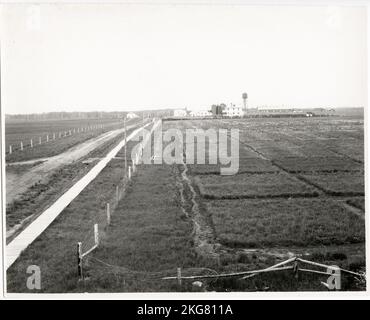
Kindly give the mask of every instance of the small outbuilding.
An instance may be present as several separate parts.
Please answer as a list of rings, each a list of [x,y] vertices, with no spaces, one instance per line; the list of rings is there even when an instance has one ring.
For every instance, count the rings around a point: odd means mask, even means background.
[[[127,119],[132,119],[140,117],[136,114],[132,112],[130,112],[126,115]]]

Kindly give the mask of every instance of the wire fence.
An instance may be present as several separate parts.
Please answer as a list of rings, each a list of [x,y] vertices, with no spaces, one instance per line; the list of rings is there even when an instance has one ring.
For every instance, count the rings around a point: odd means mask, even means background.
[[[366,276],[365,272],[361,273],[344,269],[337,266],[321,265],[324,270],[319,270],[311,267],[317,267],[317,263],[312,261],[304,260],[297,257],[292,258],[267,268],[254,270],[248,270],[239,272],[221,273],[215,270],[209,268],[203,267],[181,268],[181,267],[162,270],[153,272],[133,270],[124,266],[114,265],[90,255],[85,260],[86,266],[93,270],[94,276],[99,276],[99,271],[105,276],[112,274],[123,277],[124,280],[131,280],[143,282],[152,281],[175,281],[181,286],[183,282],[211,281],[228,278],[233,279],[246,280],[259,275],[269,273],[274,273],[284,271],[291,271],[293,276],[298,277],[298,273],[306,273],[317,274],[321,276],[326,276],[326,281],[319,282],[329,290],[342,290],[342,278],[344,273],[354,277],[355,281],[365,287],[366,280]],[[81,272],[78,279],[84,280]]]
[[[151,143],[151,134],[144,137],[141,143],[141,147],[137,148],[131,159],[132,165],[124,167],[124,173],[123,177],[116,186],[111,200],[105,204],[104,210],[97,210],[93,218],[93,227],[86,233],[84,238],[77,245],[78,267],[78,273],[80,278],[83,278],[83,259],[96,249],[99,245],[99,232],[107,229],[111,222],[111,218],[112,214],[125,194],[126,189],[134,174],[136,173],[138,165],[142,163],[144,148],[147,143]],[[127,138],[125,134],[125,164],[127,164]]]
[[[28,137],[21,138],[22,140],[7,143],[7,147],[5,151],[5,155],[10,155],[14,153],[27,150],[31,150],[41,145],[44,145],[48,143],[52,143],[59,139],[64,139],[78,134],[82,134],[98,132],[105,132],[113,129],[122,127],[122,122],[114,122],[116,123],[97,124],[75,127],[71,128],[67,128],[53,132],[45,133],[39,136],[35,135]]]
[[[124,173],[123,177],[116,185],[110,201],[105,203],[104,209],[98,210],[95,213],[93,217],[93,228],[90,228],[80,243],[80,247],[82,256],[86,255],[99,246],[99,230],[102,231],[107,229],[111,222],[112,214],[125,194],[127,187],[133,176],[136,172],[140,159],[139,152],[133,161],[131,166],[124,168]]]
[[[93,256],[89,256],[86,264],[89,268],[94,270],[93,273],[96,278],[100,273],[105,276],[112,274],[117,277],[121,277],[126,281],[138,281],[142,282],[159,281],[175,281],[180,287],[186,282],[199,286],[203,286],[204,282],[211,282],[216,280],[228,278],[229,279],[247,280],[258,275],[269,273],[274,273],[284,271],[291,271],[293,276],[297,278],[299,273],[307,273],[318,274],[326,277],[326,281],[319,281],[328,290],[342,290],[342,280],[343,274],[347,274],[352,277],[364,286],[366,279],[366,273],[354,272],[337,266],[321,264],[316,262],[303,259],[296,256],[266,268],[260,269],[226,273],[220,273],[213,269],[202,267],[179,268],[174,268],[151,272],[133,270],[126,267],[111,264],[104,261]],[[324,270],[317,269],[317,267],[323,268]]]
[[[266,268],[253,270],[248,270],[236,272],[222,273],[206,267],[174,268],[151,272],[133,270],[126,267],[112,264],[97,258],[91,254],[95,249],[99,247],[99,232],[107,228],[111,221],[111,216],[120,201],[124,196],[126,188],[142,159],[143,155],[143,146],[152,139],[147,138],[142,141],[142,148],[138,148],[136,153],[132,160],[132,166],[125,167],[125,173],[124,177],[116,186],[114,196],[110,202],[106,203],[105,210],[98,210],[94,217],[94,227],[88,231],[82,241],[78,243],[77,247],[78,267],[78,276],[80,280],[84,280],[84,267],[94,268],[94,274],[98,273],[99,269],[104,275],[112,273],[116,276],[122,276],[125,280],[144,281],[176,281],[180,287],[184,281],[190,281],[196,283],[202,281],[211,281],[226,278],[234,278],[242,280],[246,280],[261,274],[272,273],[284,271],[291,271],[296,278],[299,273],[308,273],[315,274],[326,277],[326,281],[321,281],[321,284],[329,290],[342,290],[342,276],[346,274],[354,278],[358,283],[366,284],[366,276],[365,272],[356,272],[339,267],[335,265],[328,265],[303,259],[297,256],[288,259]]]

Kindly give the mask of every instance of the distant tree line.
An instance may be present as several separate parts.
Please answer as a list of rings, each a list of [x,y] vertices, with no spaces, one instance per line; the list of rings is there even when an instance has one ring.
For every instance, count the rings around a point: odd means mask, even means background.
[[[128,112],[126,111],[115,111],[111,112],[95,111],[90,112],[53,112],[43,113],[21,114],[16,114],[12,115],[6,114],[4,119],[11,120],[60,120],[83,119],[115,119],[124,118]],[[161,110],[148,110],[133,112],[134,113],[141,117],[144,115],[144,117],[163,117],[168,116],[172,113],[172,109],[163,109]]]

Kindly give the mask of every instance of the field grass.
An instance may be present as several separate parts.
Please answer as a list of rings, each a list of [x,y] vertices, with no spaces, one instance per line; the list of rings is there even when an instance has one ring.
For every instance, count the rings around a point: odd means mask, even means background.
[[[77,131],[77,128],[82,129],[97,125],[103,125],[107,128],[111,128],[117,126],[121,122],[120,119],[77,119],[73,120],[32,120],[28,121],[20,120],[6,120],[5,126],[6,136],[5,136],[7,151],[9,145],[13,145],[15,150],[17,145],[23,140],[24,146],[28,146],[30,143],[30,139],[33,139],[35,144],[38,143],[38,138],[41,137],[43,142],[44,142],[48,134],[50,139],[55,132],[57,137],[59,137],[59,131],[64,137],[64,133],[74,129]]]
[[[124,138],[122,134],[106,142],[98,148],[91,152],[80,160],[71,164],[63,166],[52,173],[46,181],[40,181],[31,186],[21,197],[10,204],[6,209],[6,227],[9,229],[19,224],[25,219],[32,215],[36,216],[44,210],[53,202],[59,198],[65,191],[81,178],[95,165],[97,160],[87,163],[84,160],[96,157],[103,157]],[[31,167],[38,164],[36,163],[28,165],[11,165],[6,167],[6,174],[21,174]],[[132,144],[128,144],[128,155],[130,155]],[[132,164],[129,157],[128,165]],[[10,236],[8,242],[13,238]],[[132,132],[132,128],[128,133]],[[119,160],[123,163],[125,161]]]
[[[93,164],[87,165],[79,162],[64,166],[53,173],[47,181],[35,183],[29,190],[18,199],[11,203],[6,209],[6,225],[7,229],[11,228],[20,223],[26,218],[32,215],[36,215],[46,209],[50,203],[57,200],[62,193],[66,191],[70,187],[92,168]]]
[[[345,141],[341,140],[335,141],[330,141],[330,143],[327,143],[328,148],[339,154],[342,154],[360,162],[364,162],[364,143],[363,138],[362,138],[355,140],[353,139]]]
[[[269,157],[279,160],[278,166],[263,158],[244,144],[240,144],[240,172],[234,176],[219,176],[219,165],[188,165],[196,196],[192,199],[189,188],[182,189],[185,205],[181,197],[181,176],[177,166],[161,165],[140,165],[131,183],[125,186],[125,197],[116,204],[114,199],[116,186],[123,182],[123,149],[85,190],[69,205],[53,223],[21,256],[7,272],[8,292],[29,292],[26,288],[26,267],[31,264],[39,265],[42,273],[42,292],[125,292],[192,291],[191,281],[184,281],[180,289],[174,281],[159,281],[158,276],[176,276],[176,267],[181,267],[184,275],[196,275],[201,267],[213,269],[220,273],[266,268],[285,259],[281,255],[293,252],[310,260],[343,267],[355,271],[363,271],[365,264],[365,226],[363,217],[350,207],[364,207],[363,198],[345,198],[336,200],[331,194],[322,194],[318,198],[311,186],[293,177],[301,173],[307,181],[313,176],[329,180],[334,184],[335,176],[339,175],[338,185],[342,184],[349,190],[362,175],[364,165],[351,159],[351,152],[342,157],[337,149],[330,150],[330,141],[335,141],[337,148],[352,141],[361,155],[363,132],[363,120],[334,119],[248,119],[187,121],[172,121],[164,123],[164,129],[171,128],[183,129],[196,126],[203,128],[239,128],[242,142],[257,148],[264,148]],[[206,291],[268,291],[327,290],[319,283],[326,280],[325,276],[299,273],[298,279],[289,271],[270,274],[264,274],[245,280],[235,279],[223,279],[204,281]],[[99,248],[84,261],[85,281],[77,282],[76,243],[82,240],[84,250],[91,244],[93,223],[98,221],[101,240]],[[206,259],[198,249],[197,228],[205,230],[194,222],[200,221],[208,226],[218,260]],[[299,194],[307,198],[208,200],[202,197],[207,191],[211,197],[288,196]],[[344,290],[364,290],[363,285],[356,284],[354,278],[343,274],[342,285]],[[105,205],[107,201],[114,203],[110,226],[106,226]],[[89,157],[100,157],[117,143],[112,141],[104,147],[91,153]],[[128,165],[130,165],[130,150],[137,143],[129,142]],[[201,217],[195,220],[195,203]],[[295,156],[286,159],[286,154]]]
[[[318,195],[317,190],[310,186],[284,173],[277,173],[273,174],[239,174],[235,176],[229,176],[211,175],[201,176],[197,180],[200,193],[203,197],[210,199],[227,199],[250,198],[279,197],[284,197],[305,196],[309,197]]]
[[[42,161],[37,161],[27,164],[15,164],[6,166],[6,174],[13,174],[18,175],[24,173],[28,171],[32,168],[44,162]]]
[[[116,119],[96,119],[94,120],[76,120],[42,121],[14,122],[6,123],[5,138],[6,144],[5,148],[6,154],[6,163],[48,157],[58,154],[78,144],[105,132],[123,127],[123,122]],[[103,125],[103,128],[90,128],[88,131],[86,128],[97,125]],[[20,151],[20,144],[22,140],[24,149]],[[9,155],[9,145],[12,145],[12,153]],[[77,132],[77,128],[84,128],[83,132]],[[33,140],[33,148],[30,147],[31,139]],[[133,123],[138,120],[131,120],[130,124]],[[45,140],[48,134],[49,141]],[[41,137],[42,143],[38,144]],[[55,132],[55,140],[52,139]],[[72,130],[70,135],[68,130]],[[64,135],[67,131],[67,136]],[[59,133],[62,134],[60,138]]]
[[[364,172],[336,172],[334,173],[326,173],[306,174],[302,175],[303,178],[322,189],[327,193],[331,195],[340,196],[340,195],[347,196],[355,196],[364,195],[365,191],[364,186]]]
[[[239,166],[238,173],[275,173],[280,171],[278,167],[274,166],[270,161],[259,158],[241,158],[234,160],[239,162]],[[216,174],[220,174],[221,167],[225,168],[230,166],[230,164],[226,165],[196,164],[192,165],[188,165],[193,175]]]
[[[363,211],[365,211],[365,199],[363,198],[355,198],[351,199],[349,199],[348,198],[347,203]]]
[[[107,202],[113,202],[115,198],[115,192],[116,186],[122,184],[124,175],[124,163],[119,160],[113,160],[103,170],[94,181],[89,184],[53,222],[21,255],[13,265],[7,270],[7,288],[8,292],[30,292],[26,286],[26,281],[27,275],[26,270],[29,265],[38,265],[42,273],[42,288],[40,292],[84,292],[84,289],[78,287],[76,263],[76,250],[77,242],[86,239],[85,243],[91,240],[93,225],[96,222],[105,222],[105,207]],[[101,229],[101,236],[104,237],[104,229]]]
[[[272,161],[279,166],[292,173],[311,172],[336,172],[341,171],[346,172],[361,171],[365,170],[363,165],[350,159],[341,157],[291,157]]]
[[[161,275],[176,275],[176,267],[188,268],[196,266],[197,260],[191,237],[192,223],[186,219],[179,205],[174,177],[171,171],[171,166],[161,165],[139,165],[138,175],[134,177],[132,186],[128,191],[126,197],[119,204],[112,217],[112,223],[107,232],[101,247],[94,252],[89,273],[91,277],[86,287],[88,291],[135,291],[168,291],[178,290],[176,281],[145,281],[148,273],[157,272]],[[104,268],[104,264],[94,263],[93,257],[110,264],[126,268],[133,272],[118,272],[118,279],[114,276],[115,268]]]
[[[212,215],[216,232],[221,243],[230,246],[254,247],[273,246],[292,246],[326,245],[356,243],[362,243],[365,239],[365,229],[364,220],[349,211],[331,199],[292,199],[288,200],[246,200],[234,201],[230,200],[212,201],[208,204],[208,210]]]
[[[269,159],[282,159],[292,157],[330,157],[335,157],[339,155],[329,149],[325,146],[318,145],[317,140],[313,141],[305,141],[298,144],[298,140],[294,145],[292,143],[288,144],[284,142],[278,141],[271,141],[260,143],[256,143],[252,142],[248,143],[253,147],[259,152]]]
[[[291,157],[295,156],[296,157],[303,156],[303,155],[300,151],[299,147],[289,147],[279,146],[277,142],[272,142],[267,145],[255,148],[257,151],[261,153],[265,157],[269,159],[276,159],[284,157]]]

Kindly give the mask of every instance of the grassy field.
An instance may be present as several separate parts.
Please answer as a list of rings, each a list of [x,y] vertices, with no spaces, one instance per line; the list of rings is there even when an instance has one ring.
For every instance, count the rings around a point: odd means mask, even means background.
[[[190,281],[184,281],[180,288],[174,280],[159,280],[164,276],[176,276],[176,268],[181,267],[183,275],[211,274],[251,270],[265,268],[295,255],[314,261],[342,267],[357,272],[365,271],[365,234],[363,184],[363,163],[360,156],[363,152],[363,120],[342,118],[296,119],[191,120],[163,122],[164,129],[209,128],[240,128],[240,170],[236,176],[220,176],[219,165],[140,165],[130,184],[123,180],[123,149],[87,188],[69,205],[53,223],[21,256],[7,272],[8,292],[26,292],[26,267],[31,264],[40,265],[42,272],[42,292],[121,292],[194,291]],[[327,281],[325,276],[300,272],[297,279],[290,270],[260,275],[244,280],[235,278],[204,280],[203,291],[265,291],[326,290],[319,281]],[[99,247],[84,260],[85,281],[77,281],[76,243],[81,240],[85,251],[92,243],[92,225],[99,222],[101,239]],[[364,283],[360,283],[353,277],[343,274],[342,285],[343,290],[364,290]],[[110,227],[106,225],[105,206],[108,201],[112,203],[112,218]],[[115,187],[120,184],[125,191],[119,201],[115,201]],[[97,149],[90,156],[100,156]],[[113,146],[107,144],[105,152]],[[137,143],[131,142],[129,150]]]
[[[278,253],[293,251],[297,255],[306,253],[316,259],[329,263],[333,263],[331,256],[342,257],[341,261],[337,261],[338,265],[363,269],[365,264],[364,251],[365,232],[364,215],[364,206],[363,119],[324,118],[322,119],[269,119],[202,121],[198,126],[204,129],[211,128],[239,128],[240,152],[239,173],[234,176],[220,176],[220,165],[189,165],[193,183],[198,193],[198,201],[203,216],[208,217],[216,240],[230,255],[224,259],[227,265],[238,265],[240,252],[252,248],[258,252],[256,260],[260,262],[261,254],[268,250],[268,260]],[[196,121],[184,121],[180,123],[172,123],[170,126],[186,128],[197,126]],[[245,158],[241,155],[245,149],[258,157]],[[288,280],[287,287],[297,288],[295,284]],[[247,261],[252,266],[254,260],[248,255]],[[242,288],[236,281],[231,286]],[[270,276],[270,283],[276,281]],[[310,288],[310,284],[305,283],[306,288]]]
[[[327,193],[331,195],[354,196],[365,196],[364,181],[364,172],[337,172],[335,173],[319,173],[307,175],[307,174],[301,175],[311,183],[317,186],[322,189]]]
[[[309,172],[346,172],[363,171],[364,167],[363,163],[359,163],[345,157],[293,157],[289,158],[284,158],[280,160],[275,160],[274,163],[286,170],[292,173]]]
[[[60,120],[38,121],[7,121],[5,127],[5,141],[6,163],[21,161],[26,161],[32,159],[48,157],[58,154],[80,143],[103,133],[114,129],[123,128],[123,121],[118,119],[83,119],[79,120]],[[9,155],[9,146],[12,146],[12,153]],[[23,142],[23,151],[20,149]],[[130,123],[136,121],[131,119]],[[33,146],[31,149],[31,139]],[[41,144],[39,143],[41,137]]]
[[[349,212],[339,204],[332,200],[316,199],[296,199],[280,200],[213,201],[207,205],[212,214],[216,232],[221,242],[229,246],[259,247],[270,246],[296,246],[329,245],[355,243],[363,243],[365,239],[365,228],[363,218]]]
[[[297,179],[295,179],[284,173],[269,173],[265,174],[239,174],[235,176],[228,176],[212,175],[202,176],[197,179],[197,185],[202,196],[209,199],[252,198],[279,197],[285,197],[304,196],[309,197],[318,195],[317,190]]]
[[[22,228],[17,228],[16,232],[9,234],[7,238],[8,242],[33,220],[27,220],[24,225],[20,225],[23,221],[29,217],[36,217],[52,203],[58,199],[61,195],[92,168],[96,164],[100,157],[104,156],[125,137],[121,134],[105,143],[85,156],[81,159],[70,164],[64,165],[50,174],[50,176],[45,180],[36,182],[18,199],[8,205],[6,209],[6,226],[8,230],[17,226]],[[39,163],[38,162],[30,164],[14,165],[7,166],[6,171],[7,174],[20,175]],[[131,148],[132,144],[128,143],[128,148]],[[132,164],[129,158],[128,165]],[[127,130],[129,134],[133,130]]]
[[[275,173],[279,171],[279,169],[271,163],[272,162],[267,160],[256,158],[239,158],[239,168],[238,173]],[[189,167],[193,174],[197,175],[214,174],[220,174],[220,167],[228,167],[228,165],[223,165],[219,164],[215,165],[209,164],[190,164]]]
[[[183,214],[179,205],[177,192],[175,186],[175,178],[171,171],[171,167],[164,165],[142,165],[133,180],[132,185],[125,198],[119,204],[114,212],[111,224],[101,246],[93,255],[89,262],[90,267],[87,271],[91,278],[87,283],[86,289],[93,292],[110,291],[172,291],[177,289],[177,281],[169,281],[149,280],[157,277],[176,274],[176,267],[191,268],[197,265],[197,257],[193,247],[193,242],[191,237],[192,225]],[[109,268],[106,264],[112,265]]]
[[[8,292],[27,292],[26,283],[26,279],[27,275],[25,271],[28,265],[33,264],[40,266],[42,273],[42,288],[41,292],[69,292],[84,291],[84,288],[79,288],[77,279],[76,258],[76,246],[78,241],[82,241],[86,247],[91,243],[93,234],[92,232],[94,223],[100,223],[101,231],[101,236],[104,237],[104,230],[106,222],[106,203],[110,202],[113,208],[116,200],[116,186],[119,186],[121,192],[129,186],[124,178],[124,161],[121,159],[113,159],[95,180],[86,187],[80,194],[58,217],[40,237],[29,246],[7,272]]]
[[[365,210],[365,200],[362,196],[362,198],[358,198],[348,199],[347,202],[349,204],[357,208],[358,208],[364,212]]]

